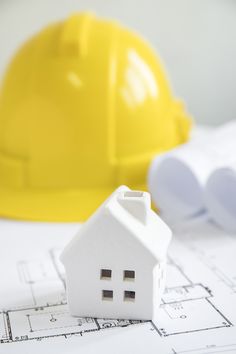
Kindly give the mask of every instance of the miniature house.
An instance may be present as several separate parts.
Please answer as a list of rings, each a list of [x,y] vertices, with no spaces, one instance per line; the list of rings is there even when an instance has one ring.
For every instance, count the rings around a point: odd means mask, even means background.
[[[71,314],[75,316],[109,318],[150,320],[155,317],[164,288],[166,253],[171,237],[171,232],[169,228],[151,208],[150,196],[147,192],[133,191],[122,185],[107,199],[80,229],[78,233],[67,246],[61,256],[66,272],[66,278],[68,302]]]

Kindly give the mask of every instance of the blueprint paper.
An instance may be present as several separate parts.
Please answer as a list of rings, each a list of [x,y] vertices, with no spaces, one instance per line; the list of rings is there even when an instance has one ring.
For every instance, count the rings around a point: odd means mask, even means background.
[[[159,311],[159,316],[155,324],[150,321],[146,322],[96,319],[90,318],[73,318],[69,314],[66,302],[64,268],[57,258],[64,246],[78,230],[79,225],[75,224],[67,225],[27,223],[0,221],[0,274],[1,278],[0,297],[0,353],[58,353],[101,353],[138,353],[184,354],[236,353],[236,236],[226,234],[208,223],[178,226],[169,251],[167,274],[167,285]]]

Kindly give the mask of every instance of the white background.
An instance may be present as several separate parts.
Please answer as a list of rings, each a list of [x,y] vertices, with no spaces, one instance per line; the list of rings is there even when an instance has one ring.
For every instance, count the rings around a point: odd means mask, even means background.
[[[63,18],[73,11],[89,9],[100,15],[112,17],[122,21],[126,25],[134,28],[144,35],[154,45],[164,61],[172,82],[175,93],[186,101],[189,110],[198,123],[216,124],[236,117],[236,0],[230,0],[83,0],[0,0],[0,77],[9,59],[21,42],[48,22]]]

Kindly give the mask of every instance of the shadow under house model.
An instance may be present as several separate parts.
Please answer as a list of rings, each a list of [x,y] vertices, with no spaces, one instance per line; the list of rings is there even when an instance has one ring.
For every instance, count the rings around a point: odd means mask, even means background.
[[[146,192],[133,191],[122,185],[105,201],[80,229],[78,233],[67,246],[60,257],[66,270],[67,295],[70,312],[72,316],[148,320],[155,319],[158,308],[164,288],[167,250],[172,234],[169,228],[151,208],[150,194]]]

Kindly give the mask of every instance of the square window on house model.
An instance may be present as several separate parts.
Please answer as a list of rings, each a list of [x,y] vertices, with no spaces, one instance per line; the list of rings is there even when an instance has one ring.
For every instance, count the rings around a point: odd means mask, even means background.
[[[124,270],[123,275],[123,279],[126,281],[134,281],[135,279],[135,271],[131,270]]]
[[[107,280],[111,279],[112,275],[112,270],[110,269],[101,269],[100,272],[100,277],[101,279],[105,279]]]
[[[134,301],[135,299],[135,291],[124,291],[124,301]]]
[[[113,291],[111,290],[102,290],[102,300],[113,300]]]

